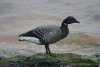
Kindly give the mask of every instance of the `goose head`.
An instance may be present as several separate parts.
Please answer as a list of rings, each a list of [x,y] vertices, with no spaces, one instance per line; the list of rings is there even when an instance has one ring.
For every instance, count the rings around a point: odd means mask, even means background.
[[[76,23],[80,23],[77,19],[71,16],[69,16],[63,20],[62,25],[66,25],[65,26],[69,24]]]

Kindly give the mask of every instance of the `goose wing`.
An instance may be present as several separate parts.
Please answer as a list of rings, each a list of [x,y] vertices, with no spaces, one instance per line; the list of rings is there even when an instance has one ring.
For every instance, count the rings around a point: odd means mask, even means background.
[[[24,36],[35,37],[39,39],[43,39],[44,35],[59,28],[60,27],[52,25],[50,26],[44,26],[38,27],[32,30],[20,35],[20,36]]]
[[[44,26],[38,27],[33,30],[33,35],[34,33],[36,37],[42,39],[43,39],[44,35],[49,33],[50,32],[55,30],[58,29],[58,26],[52,26],[54,25],[50,26]]]

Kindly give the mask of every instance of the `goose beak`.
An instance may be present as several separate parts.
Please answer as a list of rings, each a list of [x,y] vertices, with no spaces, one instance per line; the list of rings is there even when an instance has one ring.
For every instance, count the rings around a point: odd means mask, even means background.
[[[80,22],[76,20],[75,23],[80,23]]]

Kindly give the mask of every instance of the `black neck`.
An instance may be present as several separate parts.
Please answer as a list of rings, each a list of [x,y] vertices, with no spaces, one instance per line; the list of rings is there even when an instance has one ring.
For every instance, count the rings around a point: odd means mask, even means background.
[[[62,23],[61,28],[60,26],[62,33],[62,37],[63,37],[67,36],[69,32],[68,25],[69,24],[66,24]]]
[[[66,29],[67,28],[68,30],[68,24],[62,23],[61,25],[61,29]]]

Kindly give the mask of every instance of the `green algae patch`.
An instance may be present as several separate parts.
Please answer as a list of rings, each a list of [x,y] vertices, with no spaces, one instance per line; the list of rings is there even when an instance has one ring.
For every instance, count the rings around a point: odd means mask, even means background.
[[[24,59],[28,57],[25,56],[20,55],[12,57],[9,58],[1,57],[0,61],[0,65],[10,64],[11,63],[19,61],[23,61],[26,60]]]
[[[79,67],[96,67],[97,64],[95,64],[97,63],[89,59],[83,59],[82,60],[81,55],[74,54],[70,53],[62,54],[52,54],[52,57],[44,54],[39,53],[37,54],[36,54],[32,56],[29,57],[27,56],[20,55],[8,58],[3,57],[1,58],[0,59],[0,65],[4,65],[9,64],[14,62],[18,62],[18,61],[26,63],[33,63],[34,61],[34,63],[38,62],[36,63],[41,62],[49,62],[47,63],[56,62],[60,65],[63,66],[69,65]]]

